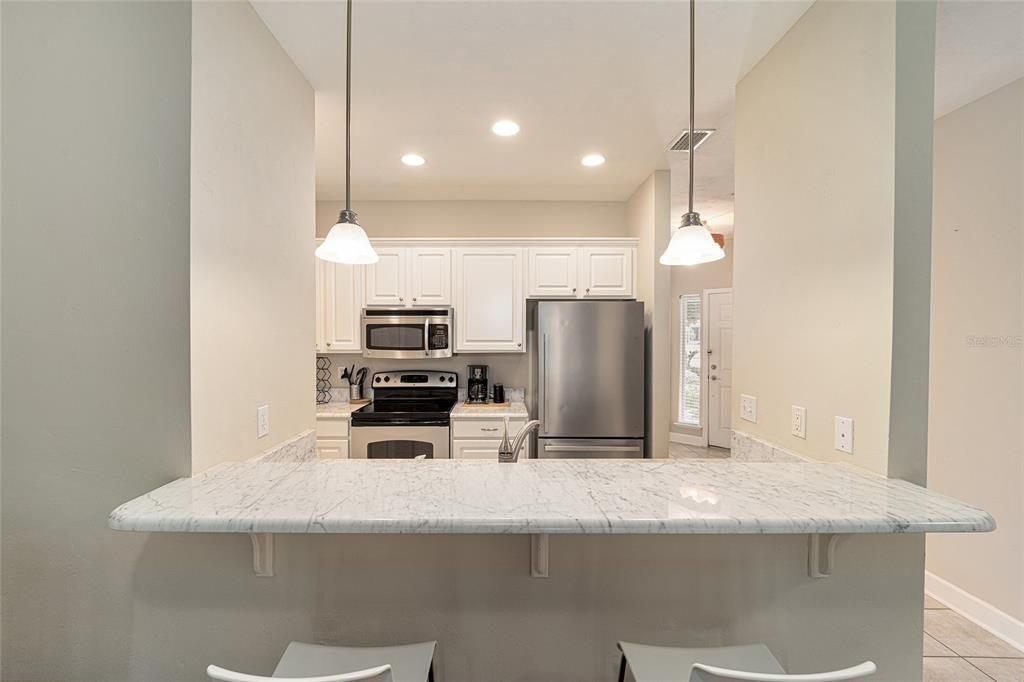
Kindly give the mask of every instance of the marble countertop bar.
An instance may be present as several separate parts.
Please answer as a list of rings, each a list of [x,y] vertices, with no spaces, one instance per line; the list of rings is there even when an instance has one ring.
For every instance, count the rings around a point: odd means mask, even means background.
[[[438,533],[708,534],[877,533],[978,532],[993,530],[995,522],[986,512],[906,482],[881,478],[841,464],[649,460],[529,460],[513,464],[476,460],[416,461],[317,460],[301,462],[228,462],[194,477],[175,481],[124,504],[110,514],[109,524],[114,530],[184,532],[323,533]]]

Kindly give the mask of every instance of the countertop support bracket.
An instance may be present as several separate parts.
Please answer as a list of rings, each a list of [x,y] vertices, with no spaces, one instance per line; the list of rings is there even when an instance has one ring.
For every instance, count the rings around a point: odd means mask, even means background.
[[[808,535],[808,573],[809,577],[817,579],[829,577],[832,573],[835,557],[835,551],[840,535],[832,533],[823,533]]]
[[[274,577],[274,535],[271,533],[249,533],[253,548],[253,570],[256,576],[261,577]]]
[[[549,534],[532,534],[530,537],[531,561],[530,566],[532,578],[545,578],[549,577]]]

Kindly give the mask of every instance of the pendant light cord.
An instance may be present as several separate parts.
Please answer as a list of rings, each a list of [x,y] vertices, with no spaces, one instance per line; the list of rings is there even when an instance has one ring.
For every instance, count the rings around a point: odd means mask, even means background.
[[[695,57],[695,0],[690,0],[690,79],[689,88],[690,92],[689,125],[689,179],[688,212],[693,214],[694,174],[694,156],[695,152],[694,135],[694,79],[695,67],[694,63]]]
[[[346,166],[346,210],[350,210],[351,180],[350,168],[351,164],[351,58],[352,50],[351,46],[352,38],[352,0],[347,0],[346,41],[346,152],[345,160]]]

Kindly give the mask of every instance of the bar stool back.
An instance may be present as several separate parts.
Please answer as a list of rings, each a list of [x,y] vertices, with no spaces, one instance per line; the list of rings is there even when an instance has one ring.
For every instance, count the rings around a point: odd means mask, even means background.
[[[219,682],[434,682],[433,659],[437,642],[432,641],[413,644],[378,647],[352,647],[317,645],[298,642],[290,643],[278,663],[271,678],[235,672],[211,665],[207,670],[207,676]]]
[[[877,671],[875,664],[869,661],[847,669],[811,674],[788,674],[767,647],[761,643],[748,645],[700,648],[671,647],[619,642],[618,647],[622,653],[618,681],[625,682],[628,670],[636,682],[841,682],[865,678]]]

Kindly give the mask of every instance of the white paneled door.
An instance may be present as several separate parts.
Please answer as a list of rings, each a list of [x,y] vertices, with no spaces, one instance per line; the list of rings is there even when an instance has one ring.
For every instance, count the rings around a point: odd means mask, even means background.
[[[389,306],[405,306],[405,301],[407,266],[407,249],[398,247],[374,247],[379,256],[379,262],[365,267],[366,277],[365,301],[368,306],[378,305]]]
[[[704,374],[708,389],[708,406],[707,421],[709,445],[727,448],[731,447],[731,380],[732,368],[733,294],[731,289],[705,290],[707,334],[707,368]]]
[[[453,253],[455,276],[456,352],[518,352],[524,350],[525,322],[524,249],[511,247],[468,247],[455,249]]]

